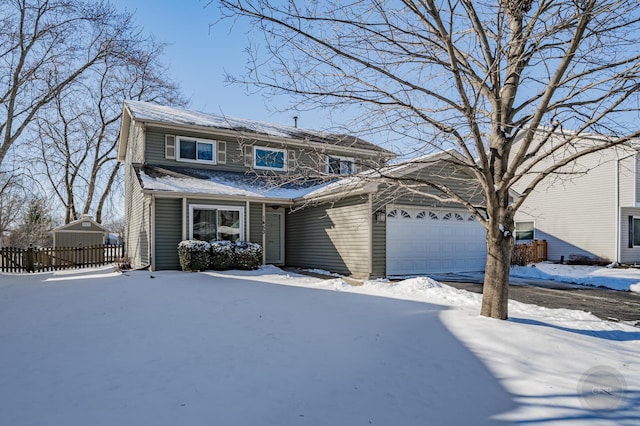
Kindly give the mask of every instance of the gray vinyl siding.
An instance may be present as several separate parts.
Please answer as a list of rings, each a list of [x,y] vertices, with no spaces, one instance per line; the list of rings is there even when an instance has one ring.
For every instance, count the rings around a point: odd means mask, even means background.
[[[243,145],[279,148],[286,148],[283,144],[278,143],[258,141],[250,139],[242,140],[238,138],[217,135],[210,133],[154,128],[148,128],[146,132],[146,146],[145,161],[152,165],[180,166],[198,168],[213,168],[217,170],[242,172],[252,169],[244,165]],[[179,161],[165,158],[165,138],[167,134],[178,136],[187,136],[219,141],[224,141],[226,145],[226,163],[213,165]],[[327,154],[344,157],[355,158],[353,154],[343,149],[335,149],[318,151],[312,148],[296,147],[286,147],[292,157],[288,163],[293,169],[287,171],[292,174],[315,175],[326,173],[327,169]],[[357,163],[380,164],[382,160],[375,156],[367,159],[356,160]]]
[[[250,203],[250,211],[248,214],[249,229],[249,233],[248,240],[251,242],[260,244],[262,247],[263,241],[262,205],[261,203]]]
[[[128,163],[125,173],[125,215],[126,219],[125,228],[125,247],[126,253],[134,267],[141,267],[149,265],[150,261],[149,244],[149,233],[150,228],[148,204],[143,196],[139,183],[131,165]]]
[[[336,202],[307,207],[286,215],[286,234],[285,238],[286,258],[286,265],[307,268],[318,268],[333,272],[356,276],[370,276],[370,240],[371,232],[370,228],[371,220],[368,197],[354,197]]]
[[[409,174],[405,177],[406,183],[413,184],[412,179],[417,182],[422,181],[427,181],[433,184],[438,184],[445,185],[464,198],[477,205],[484,205],[484,199],[483,190],[476,180],[465,172],[455,168],[451,165],[438,163]],[[430,194],[441,198],[446,196],[441,192],[431,187],[425,186],[420,188],[421,194],[405,191],[395,186],[389,186],[377,196],[380,199],[385,199],[394,204],[405,205],[431,207],[449,207],[459,205],[456,203],[446,203],[423,194]]]
[[[631,264],[640,264],[640,246],[629,247],[629,245],[633,245],[633,240],[630,241],[629,228],[629,217],[640,218],[640,208],[621,208],[621,217],[620,224],[621,228],[620,249],[620,262]]]
[[[175,270],[180,269],[180,265],[177,250],[178,243],[182,240],[182,199],[178,198],[155,198],[155,204],[154,209],[155,215],[154,232],[155,254],[154,270]]]
[[[245,171],[244,162],[240,147],[237,139],[226,137],[221,137],[209,134],[198,132],[152,129],[148,129],[146,135],[146,162],[155,165],[163,165],[189,167],[196,168],[213,168],[223,171]],[[213,165],[188,162],[183,162],[165,158],[165,135],[168,134],[178,136],[185,136],[201,138],[210,140],[223,141],[226,143],[226,163]]]
[[[375,277],[382,277],[386,276],[386,222],[377,222],[372,219],[372,268],[371,275]]]
[[[262,244],[262,206],[258,203],[251,203],[248,213],[246,209],[246,203],[237,201],[204,199],[192,198],[187,199],[187,215],[183,217],[183,203],[182,198],[155,198],[155,270],[176,270],[180,268],[177,252],[177,245],[182,239],[183,226],[188,223],[188,210],[190,205],[232,206],[245,208],[245,237],[256,243]],[[246,225],[250,220],[249,235],[246,234],[247,229]]]

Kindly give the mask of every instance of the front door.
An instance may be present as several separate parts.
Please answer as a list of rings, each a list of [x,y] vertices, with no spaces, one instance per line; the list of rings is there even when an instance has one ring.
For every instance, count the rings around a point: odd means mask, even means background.
[[[265,249],[266,264],[284,264],[284,248],[283,237],[284,223],[283,225],[284,217],[283,212],[279,211],[267,212],[265,215],[265,236],[266,240]]]

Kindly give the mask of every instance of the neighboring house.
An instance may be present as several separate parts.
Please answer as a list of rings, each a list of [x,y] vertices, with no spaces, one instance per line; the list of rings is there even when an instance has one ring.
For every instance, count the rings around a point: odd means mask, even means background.
[[[516,243],[525,243],[534,239],[547,241],[548,259],[552,261],[568,260],[575,258],[600,259],[608,262],[631,263],[640,263],[640,155],[634,146],[619,146],[588,155],[539,184],[516,214]],[[601,135],[583,138],[582,143],[597,143]],[[523,181],[513,189],[521,192],[528,182]],[[546,166],[543,162],[536,170],[541,170]]]
[[[454,154],[443,152],[410,163],[388,166],[395,154],[378,146],[354,137],[224,117],[128,100],[124,104],[118,159],[125,164],[125,245],[128,255],[136,266],[149,266],[152,270],[179,269],[177,243],[185,239],[249,241],[263,245],[265,263],[326,270],[359,277],[414,275],[435,272],[483,270],[486,258],[485,235],[483,228],[465,209],[404,191],[390,179],[385,182],[375,179],[383,169],[385,176],[412,180],[414,184],[427,175],[432,179],[451,179],[469,190],[470,199],[479,196],[478,188],[447,160]]]
[[[52,230],[54,248],[67,247],[86,247],[105,244],[105,240],[109,232],[106,228],[92,219],[91,215],[83,215],[80,219],[76,220]]]

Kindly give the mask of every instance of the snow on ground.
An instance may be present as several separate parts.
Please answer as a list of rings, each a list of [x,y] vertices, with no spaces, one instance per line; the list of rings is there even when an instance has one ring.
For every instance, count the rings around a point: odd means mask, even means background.
[[[107,269],[64,274],[0,275],[0,425],[176,425],[372,425],[474,425],[493,424],[630,425],[640,423],[640,329],[605,321],[584,312],[552,309],[511,302],[508,322],[479,317],[480,296],[423,277],[397,282],[374,281],[352,287],[339,278],[321,279],[287,273],[271,266],[255,271],[187,273],[179,272],[130,272],[120,275]]]
[[[604,287],[619,290],[628,290],[636,292],[640,292],[640,269],[634,268],[616,268],[596,266],[576,265],[566,265],[543,262],[527,266],[516,266],[512,267],[511,276],[523,278],[530,278],[556,281],[596,287]]]

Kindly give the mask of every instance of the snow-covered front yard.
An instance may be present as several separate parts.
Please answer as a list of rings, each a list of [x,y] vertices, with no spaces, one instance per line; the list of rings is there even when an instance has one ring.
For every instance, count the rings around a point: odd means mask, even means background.
[[[112,273],[109,269],[68,273],[0,276],[0,425],[450,425],[521,424],[630,425],[640,423],[640,328],[604,321],[584,312],[547,309],[515,302],[510,303],[510,321],[497,321],[478,316],[480,296],[443,285],[423,277],[395,283],[369,282],[357,287],[347,285],[338,277],[328,280],[293,275],[269,266],[258,271],[217,273],[147,272]]]

